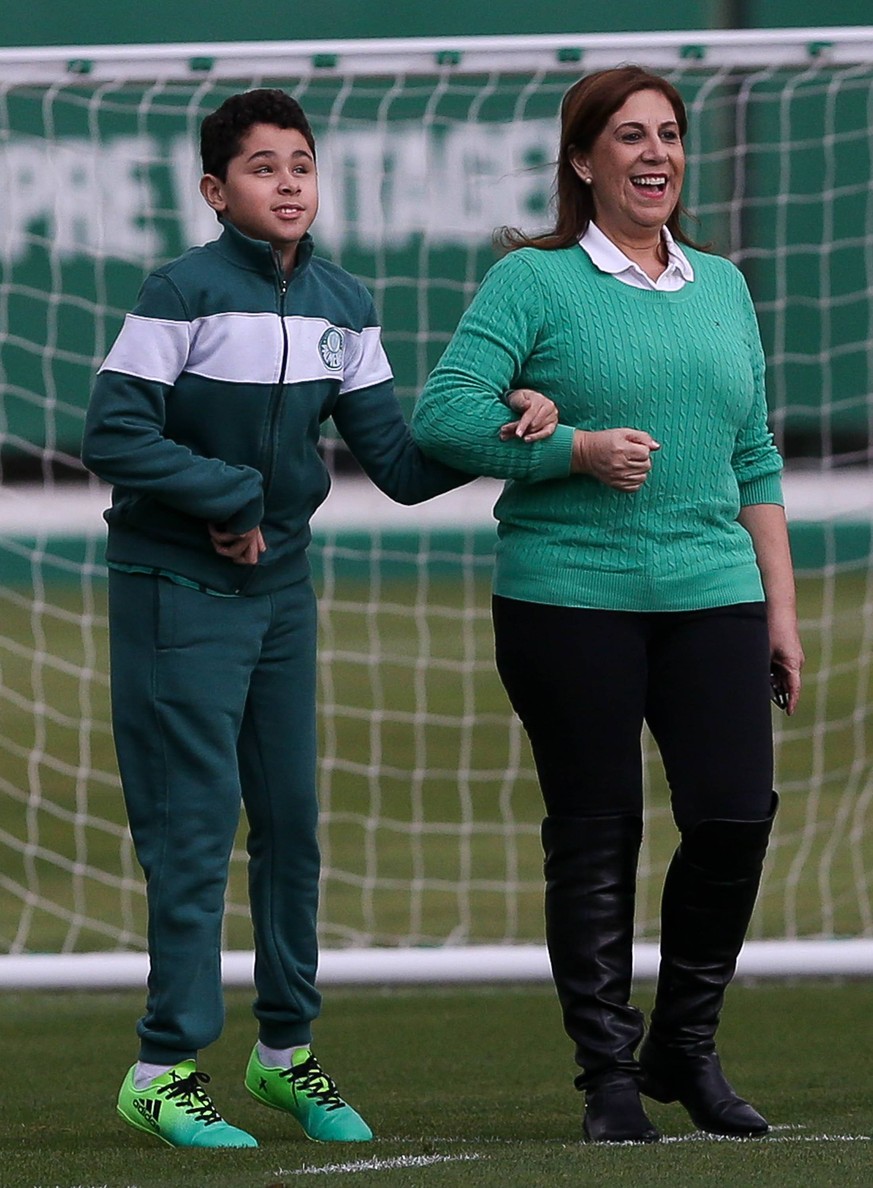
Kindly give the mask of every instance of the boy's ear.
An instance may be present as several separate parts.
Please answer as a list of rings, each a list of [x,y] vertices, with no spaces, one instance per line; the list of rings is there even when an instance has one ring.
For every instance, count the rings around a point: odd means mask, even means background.
[[[210,174],[204,174],[200,182],[200,192],[207,204],[219,214],[226,209],[227,204],[224,194],[224,183],[217,177]]]

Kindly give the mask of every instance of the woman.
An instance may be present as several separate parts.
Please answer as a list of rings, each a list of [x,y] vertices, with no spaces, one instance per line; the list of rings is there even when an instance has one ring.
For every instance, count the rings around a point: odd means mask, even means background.
[[[672,84],[633,65],[596,73],[575,83],[563,100],[554,230],[542,236],[505,233],[509,253],[491,269],[417,404],[412,430],[423,449],[469,471],[505,475],[493,453],[482,454],[483,422],[499,423],[502,393],[516,387],[537,390],[554,399],[562,422],[551,443],[566,450],[566,477],[543,483],[509,481],[495,509],[499,524],[493,606],[498,670],[529,737],[543,794],[547,945],[566,1030],[576,1044],[577,1086],[585,1092],[584,1134],[592,1142],[657,1141],[659,1134],[645,1113],[639,1094],[683,1104],[699,1128],[720,1135],[763,1135],[769,1123],[726,1082],[714,1044],[720,1010],[752,913],[776,805],[769,699],[773,680],[790,714],[798,702],[803,654],[797,631],[793,576],[781,491],[781,460],[766,426],[763,353],[752,303],[741,275],[729,262],[695,247],[680,228],[686,111]],[[629,1004],[636,873],[643,816],[640,734],[645,721],[660,748],[681,841],[667,871],[662,903],[660,971],[648,1035],[640,1012]]]

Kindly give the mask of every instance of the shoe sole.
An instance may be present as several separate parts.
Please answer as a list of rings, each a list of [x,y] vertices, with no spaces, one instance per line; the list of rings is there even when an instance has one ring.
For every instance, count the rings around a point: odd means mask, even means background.
[[[619,1138],[593,1138],[590,1134],[586,1120],[583,1124],[583,1136],[585,1142],[598,1145],[649,1145],[660,1142],[661,1136],[658,1131],[647,1132],[643,1136]]]
[[[719,1137],[743,1139],[749,1139],[762,1138],[770,1132],[771,1128],[768,1123],[764,1129],[734,1129],[726,1127],[718,1128],[701,1124],[692,1114],[688,1106],[677,1098],[688,1112],[692,1120],[705,1133]]]

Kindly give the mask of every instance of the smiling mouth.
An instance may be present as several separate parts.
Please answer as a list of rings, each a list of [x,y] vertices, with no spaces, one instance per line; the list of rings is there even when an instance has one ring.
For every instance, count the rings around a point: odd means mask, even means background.
[[[652,197],[662,197],[666,192],[668,181],[667,176],[663,174],[647,174],[634,177],[630,179],[633,186],[637,191]]]
[[[303,213],[303,207],[296,205],[283,205],[272,209],[273,212],[282,215],[298,215]]]

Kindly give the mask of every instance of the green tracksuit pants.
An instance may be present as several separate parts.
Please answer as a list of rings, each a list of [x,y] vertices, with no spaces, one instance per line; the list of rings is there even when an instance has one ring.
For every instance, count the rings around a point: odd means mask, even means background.
[[[218,1037],[223,1023],[220,947],[228,867],[243,801],[248,819],[249,890],[255,949],[255,1011],[261,1040],[275,1048],[307,1043],[321,1002],[315,987],[317,956],[316,925],[319,867],[316,782],[316,601],[308,579],[273,594],[233,598],[212,596],[159,577],[110,570],[109,589],[111,678],[114,737],[131,833],[147,881],[149,974],[146,1012],[138,1024],[141,1060],[169,1064],[191,1057]]]

